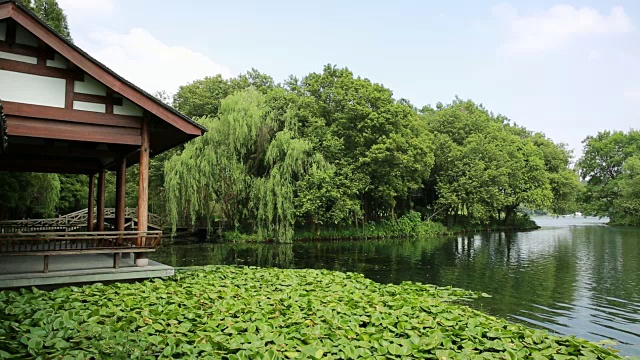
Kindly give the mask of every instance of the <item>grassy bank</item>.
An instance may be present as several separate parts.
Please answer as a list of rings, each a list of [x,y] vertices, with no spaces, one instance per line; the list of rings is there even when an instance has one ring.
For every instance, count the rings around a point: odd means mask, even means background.
[[[617,359],[615,353],[587,341],[571,337],[560,337],[492,317],[459,304],[475,295],[462,290],[410,283],[386,285],[376,283],[356,274],[311,270],[290,270],[212,266],[183,270],[172,278],[132,284],[99,285],[63,288],[52,292],[29,291],[0,293],[0,358],[14,356],[20,358],[150,358],[165,357],[242,359],[343,358],[400,359],[413,358],[464,359],[568,359],[578,355],[593,359]]]
[[[363,227],[344,226],[339,228],[322,228],[318,231],[297,230],[294,234],[293,241],[334,240],[354,240],[377,239],[402,238],[413,237],[430,237],[442,235],[451,235],[455,233],[445,226],[437,222],[426,221],[417,223],[404,223],[400,220],[396,221],[384,221],[378,224],[372,223],[367,224]],[[261,238],[256,234],[245,234],[238,232],[226,232],[223,240],[233,242],[259,242],[270,241]]]
[[[422,220],[419,213],[413,212],[394,220],[386,220],[379,223],[370,223],[366,224],[362,227],[347,227],[332,229],[322,229],[318,232],[304,231],[297,231],[294,237],[295,240],[326,240],[349,239],[379,239],[409,237],[428,236],[449,235],[453,233],[445,226],[439,222],[427,221]]]
[[[448,227],[439,222],[423,220],[418,212],[411,212],[395,220],[385,220],[379,223],[370,222],[361,227],[347,226],[336,228],[322,227],[316,231],[311,231],[299,229],[294,234],[294,241],[315,240],[352,240],[402,238],[415,237],[431,237],[435,236],[473,233],[487,231],[517,231],[530,230],[539,228],[527,214],[517,213],[507,225],[500,221],[496,221],[486,224],[468,224],[462,219],[459,224],[455,224]],[[256,234],[245,234],[233,231],[224,233],[224,240],[232,242],[259,242],[268,240],[261,238]]]

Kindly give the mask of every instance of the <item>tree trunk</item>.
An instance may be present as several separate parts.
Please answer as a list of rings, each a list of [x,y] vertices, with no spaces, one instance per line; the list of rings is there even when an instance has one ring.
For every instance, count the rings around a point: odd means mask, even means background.
[[[518,205],[513,205],[505,207],[504,226],[508,225],[509,221],[510,221],[513,214]]]

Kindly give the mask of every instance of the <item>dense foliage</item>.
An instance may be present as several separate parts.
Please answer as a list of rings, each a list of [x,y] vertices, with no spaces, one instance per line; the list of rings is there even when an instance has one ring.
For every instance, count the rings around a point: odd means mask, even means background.
[[[556,336],[489,316],[456,303],[475,295],[463,290],[411,283],[384,285],[365,279],[363,275],[313,270],[288,270],[215,266],[183,271],[168,280],[151,280],[141,283],[69,287],[50,292],[31,291],[15,292],[0,292],[0,359],[14,355],[20,358],[40,357],[45,358],[169,358],[278,359],[339,359],[382,358],[494,359],[499,358],[564,359],[578,356],[590,359],[619,359],[614,352],[577,338]]]
[[[324,159],[313,151],[312,145],[297,135],[295,127],[291,129],[288,112],[268,111],[267,102],[276,100],[268,98],[252,88],[230,96],[221,103],[217,119],[203,118],[199,120],[210,129],[205,135],[187,144],[183,152],[169,160],[166,166],[166,184],[168,191],[170,217],[175,225],[179,209],[184,209],[192,220],[202,216],[212,219],[216,215],[226,221],[236,230],[242,226],[262,237],[276,237],[280,239],[291,239],[293,235],[294,210],[294,186],[301,175],[327,166]]]
[[[57,175],[51,174],[14,173],[0,172],[0,219],[17,219],[31,216],[35,214],[37,216],[52,216],[55,212],[55,207],[59,202],[61,185]]]
[[[543,135],[512,124],[504,116],[495,116],[480,105],[456,98],[451,104],[418,110],[405,100],[395,100],[390,89],[356,76],[348,70],[328,65],[319,73],[312,73],[300,79],[293,77],[278,85],[269,77],[254,70],[237,78],[226,80],[219,77],[206,78],[180,88],[174,99],[174,106],[211,128],[207,135],[186,145],[183,151],[167,163],[165,178],[168,209],[173,223],[215,223],[223,228],[263,238],[290,241],[295,227],[306,234],[351,233],[395,221],[407,214],[418,214],[419,221],[439,221],[451,226],[491,228],[500,227],[518,228],[523,223],[516,214],[520,206],[563,212],[573,210],[580,184],[576,173],[569,168],[571,156],[563,144],[555,144]]]
[[[584,199],[587,213],[599,216],[609,216],[612,222],[618,224],[640,226],[640,131],[631,130],[625,133],[621,131],[607,131],[601,132],[584,140],[584,154],[578,163],[580,174],[587,184]]]

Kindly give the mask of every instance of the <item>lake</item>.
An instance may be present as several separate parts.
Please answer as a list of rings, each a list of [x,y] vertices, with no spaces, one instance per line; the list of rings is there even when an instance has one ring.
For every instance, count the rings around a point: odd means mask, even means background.
[[[314,268],[358,272],[373,280],[384,283],[397,283],[411,281],[458,287],[488,293],[493,297],[477,300],[472,306],[496,316],[566,335],[573,335],[595,341],[610,339],[615,341],[622,355],[640,356],[640,229],[605,226],[604,221],[593,218],[560,218],[540,217],[535,219],[542,229],[526,232],[503,233],[499,232],[467,236],[398,240],[311,242],[282,245],[276,244],[253,244],[169,243],[162,246],[151,258],[175,266],[219,264],[290,268]]]

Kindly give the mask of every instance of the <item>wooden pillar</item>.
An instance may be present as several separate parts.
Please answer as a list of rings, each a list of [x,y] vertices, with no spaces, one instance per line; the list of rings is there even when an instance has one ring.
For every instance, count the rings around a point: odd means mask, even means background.
[[[147,231],[148,223],[148,187],[149,169],[150,143],[148,121],[147,117],[145,117],[142,122],[140,155],[139,164],[139,180],[137,212],[138,221],[137,228],[138,231]],[[148,260],[145,253],[136,253],[136,265],[141,267],[148,265]],[[145,239],[144,237],[139,237],[137,246],[142,246]]]
[[[104,216],[105,218],[105,203],[104,205],[105,199],[105,171],[103,168],[99,173],[98,180],[97,215],[97,231],[104,231],[105,229]]]
[[[95,197],[95,174],[89,174],[89,186],[88,201],[87,224],[87,231],[91,232],[94,231],[94,209],[95,203],[94,205]]]
[[[118,231],[124,231],[125,222],[126,194],[126,159],[122,158],[117,164],[116,175],[116,197],[115,220],[115,229]]]

